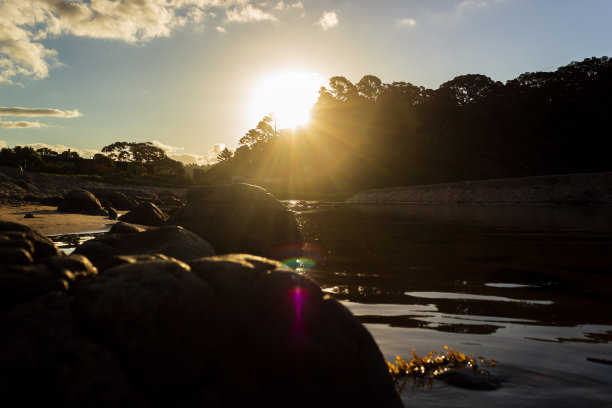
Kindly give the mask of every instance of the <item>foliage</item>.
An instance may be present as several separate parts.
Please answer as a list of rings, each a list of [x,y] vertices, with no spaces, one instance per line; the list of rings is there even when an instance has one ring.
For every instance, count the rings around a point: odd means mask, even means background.
[[[413,386],[431,388],[432,380],[437,376],[450,370],[464,368],[470,368],[485,374],[488,372],[480,368],[479,364],[494,367],[498,364],[496,360],[488,360],[483,357],[466,356],[465,354],[451,348],[444,346],[445,351],[430,351],[425,357],[419,357],[413,348],[410,360],[404,360],[401,356],[396,356],[396,363],[386,362],[390,374],[400,392],[404,387],[412,382]]]
[[[218,161],[222,162],[223,161],[231,159],[234,155],[234,152],[225,147],[221,153],[217,156]]]
[[[12,148],[5,147],[0,150],[0,163],[7,166],[19,168],[21,170],[40,170],[43,166],[42,158],[39,153],[29,146],[16,146]]]
[[[608,97],[612,89],[612,61],[607,56],[571,63],[552,72],[525,73],[505,84],[480,74],[460,75],[432,90],[406,82],[384,83],[374,75],[366,75],[355,84],[341,76],[331,77],[328,87],[321,87],[309,126],[292,131],[278,131],[272,127],[272,118],[267,116],[244,135],[233,157],[227,156],[207,172],[203,182],[225,182],[241,178],[257,183],[261,180],[273,180],[280,190],[324,193],[396,186],[506,177],[605,171],[612,171],[612,163],[608,156],[612,146],[609,130],[612,126],[612,100]]]
[[[116,161],[129,162],[134,162],[146,164],[158,162],[167,158],[164,150],[156,146],[151,142],[115,142],[102,148],[102,152],[107,154],[107,156]]]

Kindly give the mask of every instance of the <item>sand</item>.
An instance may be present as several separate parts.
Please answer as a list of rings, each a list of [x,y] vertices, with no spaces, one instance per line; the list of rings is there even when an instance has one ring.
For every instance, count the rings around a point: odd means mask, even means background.
[[[0,220],[20,223],[46,235],[67,234],[108,231],[113,224],[117,222],[116,220],[111,220],[104,216],[83,215],[79,214],[63,213],[57,212],[55,207],[29,204],[17,205],[9,205],[0,205]],[[24,218],[24,214],[33,214],[35,218]]]

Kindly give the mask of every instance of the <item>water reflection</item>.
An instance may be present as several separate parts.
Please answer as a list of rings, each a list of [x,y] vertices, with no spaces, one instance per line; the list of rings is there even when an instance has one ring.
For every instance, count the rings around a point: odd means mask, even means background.
[[[495,373],[502,382],[502,388],[494,392],[477,393],[460,390],[435,382],[430,392],[403,392],[402,397],[406,405],[431,406],[602,406],[612,393],[612,271],[612,207],[435,205],[352,205],[298,202],[291,204],[305,239],[326,250],[326,259],[304,273],[341,301],[368,327],[388,360],[393,361],[396,355],[407,356],[413,348],[423,354],[447,345],[457,347],[467,354],[485,356],[501,361]]]

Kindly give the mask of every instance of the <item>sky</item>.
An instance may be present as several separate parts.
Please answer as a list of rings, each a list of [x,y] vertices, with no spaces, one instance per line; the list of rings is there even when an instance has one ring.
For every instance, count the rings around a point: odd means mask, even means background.
[[[483,74],[503,83],[525,72],[551,71],[574,60],[612,55],[612,0],[303,0],[299,1],[201,0],[0,0],[0,146],[29,145],[60,150],[71,148],[88,157],[114,141],[143,142],[148,140],[163,148],[169,156],[185,162],[210,163],[224,147],[236,148],[240,138],[266,114],[275,111],[280,128],[304,122],[309,106],[316,100],[317,90],[333,76],[341,75],[356,83],[363,75],[375,75],[385,82],[404,81],[433,89],[461,74]]]

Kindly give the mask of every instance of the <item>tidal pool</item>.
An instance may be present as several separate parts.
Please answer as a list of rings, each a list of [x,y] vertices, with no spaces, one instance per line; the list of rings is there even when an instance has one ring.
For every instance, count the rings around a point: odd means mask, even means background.
[[[582,407],[612,406],[612,218],[612,207],[533,205],[425,205],[419,204],[369,205],[286,201],[294,212],[309,247],[307,254],[311,268],[300,268],[300,272],[314,280],[326,291],[344,303],[369,329],[387,360],[394,361],[396,354],[409,359],[412,348],[420,355],[448,346],[467,354],[497,360],[497,366],[486,369],[501,381],[501,388],[494,391],[476,391],[457,388],[436,380],[428,387],[405,387],[401,394],[406,406]]]

